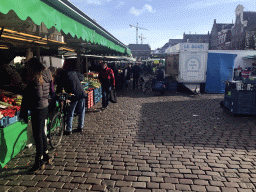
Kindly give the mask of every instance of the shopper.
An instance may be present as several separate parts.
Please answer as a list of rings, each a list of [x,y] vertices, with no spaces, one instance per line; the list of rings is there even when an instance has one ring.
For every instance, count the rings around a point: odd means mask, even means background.
[[[41,169],[44,169],[45,163],[50,163],[51,159],[48,153],[47,144],[47,138],[44,130],[45,126],[45,120],[48,114],[48,104],[49,106],[48,100],[51,87],[52,77],[50,70],[46,70],[46,66],[40,62],[37,58],[32,58],[27,62],[26,69],[26,79],[27,85],[24,92],[23,97],[23,106],[25,105],[26,109],[31,110],[31,118],[33,135],[35,142],[36,148],[36,152],[35,161],[33,167],[29,171],[30,173],[34,173]]]
[[[66,60],[63,66],[63,70],[59,71],[58,74],[55,79],[55,84],[56,82],[57,88],[56,93],[61,93],[63,89],[67,93],[72,94],[74,95],[71,100],[70,106],[68,108],[67,112],[66,125],[66,129],[64,133],[64,135],[71,135],[73,131],[72,126],[75,109],[78,115],[78,126],[76,130],[74,131],[78,132],[82,132],[83,130],[84,125],[85,107],[86,109],[85,102],[86,94],[83,88],[81,83],[84,79],[84,76],[80,73],[79,72],[78,73],[76,60]]]
[[[133,79],[133,89],[139,89],[139,79],[142,71],[141,68],[137,62],[133,67],[132,69]]]
[[[125,73],[124,77],[125,79],[125,87],[128,87],[128,85],[130,82],[132,71],[131,64],[127,64],[127,66],[124,71]]]
[[[165,71],[163,66],[161,65],[160,64],[156,71],[156,79],[159,81],[164,81],[165,79]]]
[[[100,73],[99,72],[99,77],[98,77],[100,82],[102,86],[102,110],[106,109],[109,103],[110,99],[110,93],[111,89],[115,89],[115,78],[114,73],[112,69],[108,67],[106,62],[102,62],[101,65],[102,65],[102,69]]]

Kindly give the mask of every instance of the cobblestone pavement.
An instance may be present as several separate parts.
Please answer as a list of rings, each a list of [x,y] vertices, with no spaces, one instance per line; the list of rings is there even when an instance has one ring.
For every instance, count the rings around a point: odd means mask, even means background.
[[[193,97],[176,93],[167,93],[163,96],[147,96],[139,91],[134,91],[129,89],[118,93],[118,103],[110,104],[109,108],[101,112],[97,108],[101,106],[100,102],[86,114],[84,133],[75,133],[69,136],[65,136],[60,147],[51,151],[54,156],[53,165],[47,165],[45,170],[39,172],[35,175],[29,175],[26,171],[32,166],[35,152],[34,147],[24,150],[11,160],[1,172],[0,177],[0,191],[50,192],[83,191],[138,192],[201,191],[246,192],[255,191],[256,181],[256,142],[255,117],[234,116],[224,111],[220,106],[220,102],[223,98],[223,94],[205,94]]]

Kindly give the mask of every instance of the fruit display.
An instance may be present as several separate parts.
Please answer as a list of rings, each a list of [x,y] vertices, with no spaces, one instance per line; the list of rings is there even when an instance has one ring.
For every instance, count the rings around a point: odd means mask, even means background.
[[[21,105],[22,97],[21,95],[16,95],[8,94],[8,95],[2,92],[1,94],[0,92],[0,105],[9,106],[15,105],[19,105],[19,106]]]
[[[89,83],[90,86],[96,88],[100,88],[101,86],[101,85],[98,79],[94,79],[96,80],[90,80]]]
[[[22,96],[20,95],[13,94],[13,93],[2,90],[0,90],[0,119],[4,118],[5,117],[14,117],[20,109],[22,107],[20,107],[22,99]]]
[[[96,72],[89,72],[88,75],[89,78],[98,78],[98,75],[100,75]],[[87,76],[87,73],[83,74],[86,76]]]
[[[21,107],[19,106],[8,106],[8,107],[4,109],[0,109],[0,114],[4,117],[8,117],[6,116],[11,117],[13,117],[17,114],[18,110],[19,112]]]
[[[99,88],[101,87],[101,84],[97,78],[85,77],[84,79],[84,83],[89,83],[89,85],[90,87]]]

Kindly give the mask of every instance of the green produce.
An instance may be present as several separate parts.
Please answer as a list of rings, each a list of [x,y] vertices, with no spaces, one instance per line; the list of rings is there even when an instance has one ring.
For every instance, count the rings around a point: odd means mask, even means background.
[[[9,106],[13,106],[11,104],[1,101],[0,100],[0,105],[7,106],[8,107]]]

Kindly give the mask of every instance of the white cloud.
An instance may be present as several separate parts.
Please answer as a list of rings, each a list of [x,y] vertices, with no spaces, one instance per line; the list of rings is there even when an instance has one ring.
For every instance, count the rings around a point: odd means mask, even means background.
[[[87,3],[92,4],[97,4],[97,5],[101,4],[101,1],[99,0],[87,0]]]
[[[189,9],[197,9],[202,8],[209,7],[217,5],[222,5],[231,3],[240,2],[245,2],[249,0],[224,0],[226,1],[220,0],[214,0],[216,1],[208,0],[202,0],[204,1],[199,1],[194,3],[188,4],[187,7]]]
[[[130,13],[136,15],[134,16],[138,16],[145,12],[155,13],[156,12],[151,5],[147,4],[145,4],[141,10],[137,9],[134,7],[133,6],[130,10]]]
[[[115,7],[117,8],[121,8],[125,3],[126,2],[119,1],[119,4]]]

